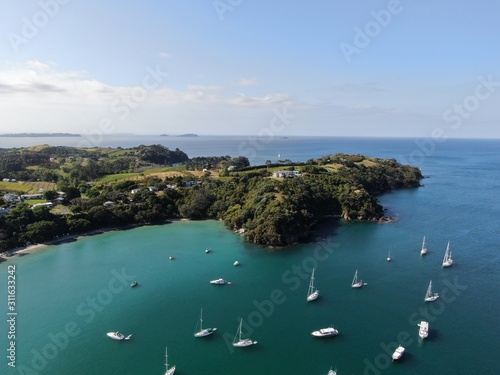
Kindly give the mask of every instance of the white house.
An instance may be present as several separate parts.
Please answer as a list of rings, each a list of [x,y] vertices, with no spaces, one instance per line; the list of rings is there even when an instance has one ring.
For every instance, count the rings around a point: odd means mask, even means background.
[[[10,193],[6,193],[8,194],[4,194],[3,197],[4,201],[9,202],[19,202],[21,201],[20,197],[16,194]]]

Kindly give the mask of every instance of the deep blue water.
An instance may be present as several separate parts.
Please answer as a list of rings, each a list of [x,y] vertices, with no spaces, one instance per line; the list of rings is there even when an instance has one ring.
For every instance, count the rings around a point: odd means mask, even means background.
[[[2,374],[19,374],[19,366],[39,366],[38,374],[164,374],[164,349],[168,345],[170,363],[177,365],[177,374],[326,374],[331,365],[338,368],[338,374],[496,374],[500,371],[495,356],[500,344],[498,328],[500,274],[499,267],[500,229],[498,223],[500,211],[500,140],[450,140],[422,151],[412,139],[289,138],[275,140],[259,151],[255,164],[280,153],[282,159],[305,160],[329,153],[348,152],[406,160],[419,166],[426,177],[421,188],[396,191],[380,196],[380,202],[397,221],[391,224],[328,222],[317,229],[317,242],[294,246],[282,251],[273,251],[246,243],[217,221],[183,222],[107,233],[48,248],[21,258],[15,257],[0,265],[0,304],[4,317],[0,326],[1,350],[7,353],[7,266],[16,264],[18,317],[16,336],[17,371],[9,368],[5,356],[0,365]],[[238,141],[226,138],[205,140],[206,154],[200,138],[186,140],[184,150],[190,155],[238,155]],[[246,320],[246,334],[260,343],[254,347],[232,351],[227,342],[236,331],[240,316]],[[217,333],[206,339],[192,338],[201,306],[204,310],[204,325],[218,327]],[[321,297],[314,304],[305,301],[311,268],[316,267],[316,283]],[[340,331],[339,337],[324,340],[312,338],[310,332],[331,324]],[[423,298],[430,279],[442,298],[433,304],[424,304]],[[398,341],[407,348],[402,361],[391,364],[387,358]],[[117,342],[106,338],[105,333],[116,330],[134,334],[130,342]],[[441,269],[441,263],[448,240],[451,244],[455,263],[451,268]],[[417,323],[421,318],[430,321],[430,337],[419,342]],[[115,272],[129,274],[141,284],[135,290],[122,283]],[[352,289],[349,284],[356,269],[368,285],[358,290]],[[233,285],[217,287],[207,281],[220,277],[233,281]],[[425,234],[429,251],[425,258],[419,255],[422,238]],[[74,335],[65,342],[63,332],[69,328]],[[231,265],[237,259],[242,263],[238,268]],[[384,260],[391,251],[391,264]],[[214,250],[205,255],[206,246]]]

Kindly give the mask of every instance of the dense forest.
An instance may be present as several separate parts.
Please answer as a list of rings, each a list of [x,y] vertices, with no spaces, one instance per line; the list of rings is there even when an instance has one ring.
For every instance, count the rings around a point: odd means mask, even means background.
[[[419,186],[422,175],[417,168],[400,164],[394,159],[369,158],[361,155],[335,154],[302,163],[270,164],[250,167],[247,158],[226,156],[189,159],[186,154],[177,149],[172,151],[158,144],[125,149],[82,149],[46,146],[37,148],[0,150],[0,176],[3,180],[52,181],[55,189],[43,191],[43,202],[56,202],[54,206],[35,206],[28,200],[14,203],[0,200],[0,206],[9,212],[0,217],[0,252],[31,243],[42,243],[69,234],[76,234],[104,228],[161,223],[180,218],[199,219],[221,219],[231,230],[241,230],[246,240],[257,244],[274,245],[286,245],[308,240],[314,225],[324,217],[337,216],[347,220],[379,220],[383,215],[383,208],[378,204],[376,196],[389,190]],[[285,178],[275,176],[285,170]],[[8,187],[2,185],[3,193],[8,193]]]

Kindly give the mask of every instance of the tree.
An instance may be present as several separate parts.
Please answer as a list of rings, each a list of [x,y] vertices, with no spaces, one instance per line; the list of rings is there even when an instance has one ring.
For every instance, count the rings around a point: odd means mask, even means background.
[[[52,190],[48,190],[44,192],[43,195],[44,198],[49,201],[56,199],[58,197],[58,193],[56,191]]]
[[[58,233],[58,227],[56,222],[43,220],[33,223],[27,225],[26,236],[29,239],[34,243],[40,243],[54,238]]]

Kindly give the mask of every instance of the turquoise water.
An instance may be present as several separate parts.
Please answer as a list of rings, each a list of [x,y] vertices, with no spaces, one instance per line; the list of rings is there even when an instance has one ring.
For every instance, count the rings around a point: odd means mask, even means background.
[[[294,246],[283,251],[275,251],[248,244],[217,221],[182,222],[106,233],[51,247],[21,258],[15,257],[0,265],[0,304],[4,317],[0,330],[2,352],[7,350],[6,295],[7,266],[15,264],[17,277],[16,370],[9,368],[5,356],[0,364],[2,374],[31,373],[20,369],[33,368],[33,357],[38,374],[164,374],[164,349],[168,345],[169,363],[177,365],[176,374],[326,374],[330,366],[337,367],[339,374],[498,374],[495,355],[500,343],[498,332],[499,243],[500,237],[498,225],[500,178],[500,141],[446,141],[431,155],[421,159],[424,187],[385,194],[379,200],[398,221],[389,224],[326,222],[317,230],[315,243]],[[410,154],[409,142],[373,140],[365,143],[347,143],[339,151],[382,154],[395,157]],[[247,322],[243,333],[260,343],[252,347],[233,350],[229,343],[236,331],[240,316]],[[210,337],[196,340],[193,336],[202,306],[204,313],[204,326],[215,326],[219,330]],[[320,298],[313,303],[305,302],[311,268],[315,267],[316,286],[320,289]],[[312,338],[310,332],[331,324],[340,331],[339,336],[327,339]],[[390,363],[386,351],[391,353],[397,342],[403,343],[407,351],[400,363]],[[423,298],[430,279],[442,298],[433,304],[424,304]],[[425,315],[430,323],[429,339],[419,342],[417,322]],[[441,262],[449,239],[456,263],[451,268],[441,269]],[[133,335],[129,342],[108,340],[105,333],[116,330]],[[368,286],[352,290],[350,284],[356,268]],[[220,277],[230,280],[233,285],[213,286],[208,281]],[[427,238],[428,254],[422,258],[419,253],[423,235]],[[139,280],[139,287],[129,288],[130,280]],[[391,251],[392,263],[386,263],[387,252]],[[209,255],[203,251],[208,246],[213,250]],[[233,267],[234,260],[240,260],[241,266]],[[35,353],[45,353],[43,362]],[[125,282],[118,275],[125,273]]]

